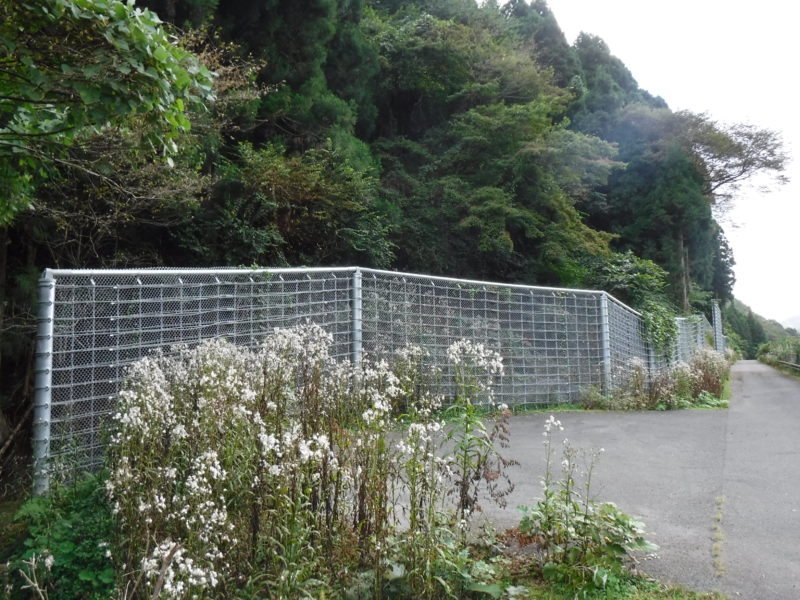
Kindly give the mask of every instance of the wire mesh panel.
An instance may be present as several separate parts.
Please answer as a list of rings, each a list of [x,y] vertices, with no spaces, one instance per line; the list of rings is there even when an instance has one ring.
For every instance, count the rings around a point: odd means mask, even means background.
[[[714,348],[714,334],[713,327],[704,315],[694,315],[689,317],[680,317],[676,319],[678,333],[676,341],[676,349],[674,360],[682,362],[689,362],[698,349],[705,347]]]
[[[96,466],[102,455],[102,420],[111,413],[126,366],[157,349],[167,351],[176,344],[191,344],[215,337],[223,337],[239,345],[256,346],[273,328],[290,326],[310,320],[326,328],[334,337],[334,355],[349,357],[351,340],[350,273],[320,272],[217,271],[176,272],[154,271],[75,274],[56,272],[53,317],[49,458],[70,454],[77,468]]]
[[[676,318],[677,330],[676,347],[675,360],[682,362],[688,362],[698,345],[698,334],[701,330],[699,326],[699,320],[695,318]]]
[[[641,315],[603,292],[510,285],[354,268],[170,270],[46,271],[40,283],[39,331],[37,335],[34,446],[39,486],[47,486],[42,467],[56,457],[70,457],[71,467],[90,469],[98,465],[103,455],[102,425],[112,410],[127,366],[156,350],[168,352],[177,344],[194,344],[217,336],[247,347],[257,346],[272,330],[313,321],[333,335],[333,357],[359,360],[362,351],[375,356],[387,356],[407,345],[420,345],[428,351],[430,366],[440,368],[439,390],[447,396],[453,395],[452,373],[447,370],[446,349],[460,338],[482,343],[502,355],[506,374],[495,382],[496,401],[511,404],[575,402],[590,385],[611,392],[625,383],[634,371],[655,372],[674,358],[650,351]],[[699,317],[678,320],[679,338],[673,354],[684,361],[698,347],[710,343],[712,326]],[[713,334],[721,336],[721,321],[716,307]]]
[[[577,400],[581,391],[591,385],[599,385],[602,359],[597,293],[483,283],[364,270],[362,286],[364,351],[376,355],[387,355],[406,345],[420,345],[428,351],[431,363],[443,370],[439,385],[445,396],[452,395],[452,379],[446,365],[446,350],[454,342],[462,338],[478,342],[502,354],[505,374],[498,380],[495,390],[496,399],[507,404],[568,402]]]
[[[712,302],[712,320],[713,324],[712,326],[713,332],[714,348],[719,352],[724,352],[726,348],[726,338],[723,331],[722,313],[717,302]]]
[[[701,331],[699,334],[698,343],[698,347],[707,347],[715,349],[715,335],[713,326],[705,315],[700,315],[700,327]]]
[[[610,381],[608,386],[608,392],[625,385],[633,372],[646,373],[653,368],[656,357],[650,351],[649,345],[645,338],[643,320],[639,314],[612,297],[609,297],[608,308],[608,324],[610,343]]]

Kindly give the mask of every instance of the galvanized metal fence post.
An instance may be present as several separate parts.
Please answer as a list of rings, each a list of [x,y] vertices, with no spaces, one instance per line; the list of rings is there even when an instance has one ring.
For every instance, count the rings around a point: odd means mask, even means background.
[[[52,370],[54,331],[55,288],[56,282],[47,269],[39,280],[38,289],[37,331],[35,352],[34,415],[32,438],[34,469],[33,491],[37,496],[45,493],[49,487],[50,430],[52,393]]]
[[[608,295],[603,291],[600,295],[600,310],[601,332],[602,364],[602,392],[607,395],[611,393],[612,383],[612,374],[610,328],[610,322],[608,300]]]
[[[722,315],[718,302],[714,301],[712,304],[712,324],[714,335],[714,342],[715,350],[719,352],[725,352],[725,338],[723,330]]]
[[[352,303],[351,336],[352,343],[351,352],[351,359],[354,364],[359,364],[362,357],[362,333],[363,329],[362,318],[362,273],[360,268],[356,268],[353,274],[352,279],[351,299]]]
[[[704,330],[702,326],[702,320],[698,317],[695,322],[695,332],[696,346],[696,350],[702,349],[705,345],[705,339],[704,341],[705,334]]]

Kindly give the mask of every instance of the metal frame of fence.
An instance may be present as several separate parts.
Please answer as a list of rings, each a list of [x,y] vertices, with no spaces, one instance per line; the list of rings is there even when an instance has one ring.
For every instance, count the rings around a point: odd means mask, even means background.
[[[48,485],[47,464],[69,456],[73,468],[96,468],[103,456],[102,423],[111,413],[126,367],[152,351],[220,336],[240,345],[254,347],[275,329],[313,321],[333,334],[333,357],[358,361],[363,355],[384,356],[407,344],[423,345],[429,352],[431,364],[445,369],[440,392],[446,395],[451,391],[445,360],[446,347],[461,337],[481,342],[502,354],[506,373],[495,385],[496,400],[510,404],[548,404],[577,401],[590,386],[609,393],[620,383],[632,361],[639,360],[652,372],[669,362],[646,342],[642,315],[604,292],[495,283],[350,267],[333,268],[235,269],[46,270],[40,280],[36,362],[34,435],[35,491],[42,492]],[[698,345],[705,345],[710,325],[698,318],[680,319],[676,357],[685,360]],[[715,321],[714,338],[718,350],[720,325]]]
[[[723,323],[722,314],[718,303],[715,300],[712,304],[712,319],[713,323],[712,328],[713,332],[714,348],[719,352],[724,352],[726,348],[726,338],[723,331]]]

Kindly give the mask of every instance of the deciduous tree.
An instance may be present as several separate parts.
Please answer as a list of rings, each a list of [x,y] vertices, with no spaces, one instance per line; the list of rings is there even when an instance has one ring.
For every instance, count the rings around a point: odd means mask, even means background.
[[[213,99],[212,74],[188,52],[177,45],[155,14],[120,0],[0,0],[0,171],[0,224],[8,224],[21,209],[28,205],[37,184],[53,175],[56,166],[91,171],[91,165],[69,158],[65,152],[89,136],[110,129],[137,129],[150,149],[169,158],[177,152],[176,138],[191,127],[186,114],[187,106]]]

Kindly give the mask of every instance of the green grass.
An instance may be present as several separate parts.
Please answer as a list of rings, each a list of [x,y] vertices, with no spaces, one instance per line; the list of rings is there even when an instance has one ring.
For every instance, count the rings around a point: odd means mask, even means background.
[[[648,579],[640,578],[633,583],[625,590],[616,589],[605,593],[600,592],[594,595],[587,596],[588,600],[698,600],[728,600],[728,596],[724,595],[719,592],[701,593],[691,591],[681,587],[667,586]],[[528,598],[532,600],[572,600],[580,596],[576,594],[574,590],[559,587],[544,582],[527,585],[530,591]]]
[[[591,412],[578,403],[520,403],[509,407],[514,415],[559,412]]]
[[[721,398],[711,397],[696,400],[689,408],[691,410],[706,410],[727,409],[729,406],[729,400],[724,398],[724,394]]]
[[[761,362],[767,365],[786,375],[790,376],[797,379],[800,379],[800,370],[794,368],[779,364],[772,364],[762,361]]]
[[[725,380],[723,386],[722,394],[721,395],[721,399],[730,401],[732,397],[732,380],[729,374]]]

